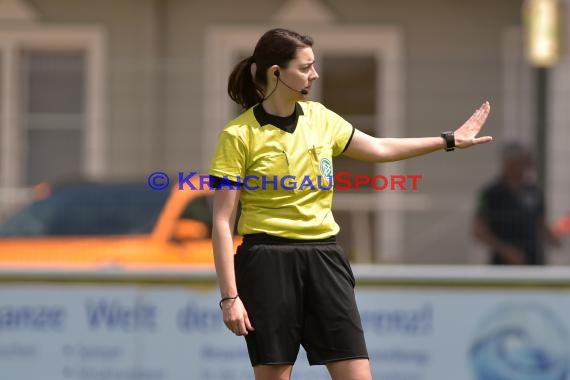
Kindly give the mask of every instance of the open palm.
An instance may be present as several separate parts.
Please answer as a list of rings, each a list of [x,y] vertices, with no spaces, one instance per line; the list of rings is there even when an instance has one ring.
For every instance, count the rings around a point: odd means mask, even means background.
[[[475,112],[463,125],[454,131],[455,142],[455,146],[459,148],[465,148],[480,144],[486,143],[492,141],[493,137],[487,136],[477,137],[483,126],[490,112],[490,106],[489,102],[485,102]]]

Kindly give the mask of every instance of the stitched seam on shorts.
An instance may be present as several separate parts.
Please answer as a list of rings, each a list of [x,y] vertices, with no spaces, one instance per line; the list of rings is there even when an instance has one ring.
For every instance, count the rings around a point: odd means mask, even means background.
[[[312,365],[322,365],[334,362],[347,360],[354,359],[369,359],[369,356],[359,355],[357,356],[353,356],[345,357],[330,359],[322,361],[315,362],[311,364],[311,363],[308,364]]]
[[[266,362],[268,363],[260,362],[255,364],[254,367],[260,365],[293,365],[296,363],[294,362],[286,361],[288,362]]]

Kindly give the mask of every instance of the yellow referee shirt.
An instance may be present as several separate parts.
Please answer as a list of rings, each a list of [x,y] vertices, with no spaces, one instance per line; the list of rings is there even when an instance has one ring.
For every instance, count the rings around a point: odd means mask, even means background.
[[[240,199],[242,208],[238,226],[238,234],[265,233],[276,236],[295,239],[323,239],[336,235],[340,229],[331,212],[333,194],[332,171],[332,158],[343,153],[353,136],[354,127],[338,115],[316,102],[304,101],[296,104],[295,113],[288,118],[281,118],[267,114],[259,104],[249,109],[226,125],[219,137],[217,148],[208,174],[240,183],[241,192]]]

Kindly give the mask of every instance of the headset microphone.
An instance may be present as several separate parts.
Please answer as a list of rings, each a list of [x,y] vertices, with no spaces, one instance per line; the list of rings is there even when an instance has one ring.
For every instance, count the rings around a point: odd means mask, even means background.
[[[303,95],[307,95],[308,93],[309,92],[305,89],[297,90],[288,85],[283,81],[280,78],[280,71],[278,70],[276,70],[274,74],[278,81],[279,81],[288,88],[292,90],[293,91],[301,93]]]

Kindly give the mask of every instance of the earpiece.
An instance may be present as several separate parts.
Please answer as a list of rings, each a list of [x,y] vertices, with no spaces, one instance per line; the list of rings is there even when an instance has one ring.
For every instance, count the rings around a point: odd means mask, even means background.
[[[274,72],[274,76],[277,78],[277,82],[280,82],[285,86],[290,89],[297,92],[301,93],[303,95],[307,95],[308,93],[309,92],[305,89],[298,90],[293,88],[286,83],[282,80],[280,78],[280,70],[278,69]],[[269,97],[267,97],[263,99],[267,99]],[[276,84],[275,89],[277,85],[277,83],[276,82]]]

